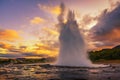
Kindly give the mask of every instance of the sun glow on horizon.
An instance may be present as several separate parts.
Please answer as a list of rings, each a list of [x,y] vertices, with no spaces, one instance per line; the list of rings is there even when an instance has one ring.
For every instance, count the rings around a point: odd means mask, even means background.
[[[57,0],[54,1],[44,0],[35,1],[33,0],[28,1],[28,4],[24,3],[24,1],[20,1],[20,3],[18,0],[6,1],[2,0],[3,3],[1,3],[0,8],[1,13],[0,16],[0,54],[6,54],[5,56],[17,57],[19,56],[24,57],[35,58],[40,57],[44,55],[49,56],[56,56],[58,55],[59,47],[60,46],[58,41],[59,35],[58,16],[60,13],[60,2]],[[83,0],[85,1],[77,0],[70,0],[72,1],[63,0],[63,1],[66,6],[64,17],[64,20],[66,23],[67,19],[67,13],[70,8],[75,14],[75,19],[76,19],[80,29],[83,34],[83,37],[87,38],[85,39],[90,49],[99,48],[95,46],[95,42],[90,39],[89,40],[89,35],[90,31],[99,21],[102,16],[102,15],[106,15],[106,13],[110,13],[111,11],[115,9],[115,8],[118,4],[119,0],[107,0],[103,1],[93,0]],[[104,36],[109,37],[113,37],[109,40],[114,40],[112,38],[118,39],[120,35],[119,34],[119,30],[115,29],[111,32],[111,35],[107,34]],[[107,47],[110,47],[105,45],[100,48]],[[33,3],[32,1],[33,1],[35,2]],[[116,35],[115,37],[113,36]]]

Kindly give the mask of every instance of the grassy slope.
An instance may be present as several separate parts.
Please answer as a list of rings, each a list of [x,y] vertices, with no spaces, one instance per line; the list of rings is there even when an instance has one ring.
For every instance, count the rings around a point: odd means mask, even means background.
[[[99,60],[92,63],[103,64],[120,64],[120,60]]]

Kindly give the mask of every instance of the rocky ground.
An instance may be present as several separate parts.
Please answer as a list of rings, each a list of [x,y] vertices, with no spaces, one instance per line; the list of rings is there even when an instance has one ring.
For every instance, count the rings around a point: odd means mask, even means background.
[[[1,65],[0,68],[0,80],[120,80],[120,66],[119,64],[115,64],[105,68],[91,68],[75,67],[64,67],[56,66],[52,66],[48,64],[10,64],[8,65]]]

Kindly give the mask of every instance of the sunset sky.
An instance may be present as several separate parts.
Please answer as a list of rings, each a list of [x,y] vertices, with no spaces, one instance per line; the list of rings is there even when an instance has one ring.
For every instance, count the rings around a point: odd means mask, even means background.
[[[75,15],[75,17],[79,26],[79,28],[86,42],[87,42],[86,45],[88,45],[88,49],[92,49],[91,50],[95,49],[110,48],[120,44],[120,1],[118,0],[0,0],[0,57],[3,58],[19,58],[23,57],[28,58],[35,58],[52,56],[57,56],[59,49],[59,43],[58,38],[59,34],[58,29],[57,23],[58,24],[57,18],[60,13],[60,3],[62,2],[65,4],[66,8],[65,16],[64,18],[66,19],[67,12],[69,9],[74,11]]]

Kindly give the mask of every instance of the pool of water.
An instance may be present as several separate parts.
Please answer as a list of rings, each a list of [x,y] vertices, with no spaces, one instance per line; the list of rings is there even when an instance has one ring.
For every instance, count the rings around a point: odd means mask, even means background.
[[[54,66],[47,64],[8,64],[10,65],[5,65],[0,67],[0,80],[120,80],[120,67],[119,63],[118,65],[112,65],[108,67],[100,68],[92,68],[76,67],[69,67],[65,66],[67,67]]]

